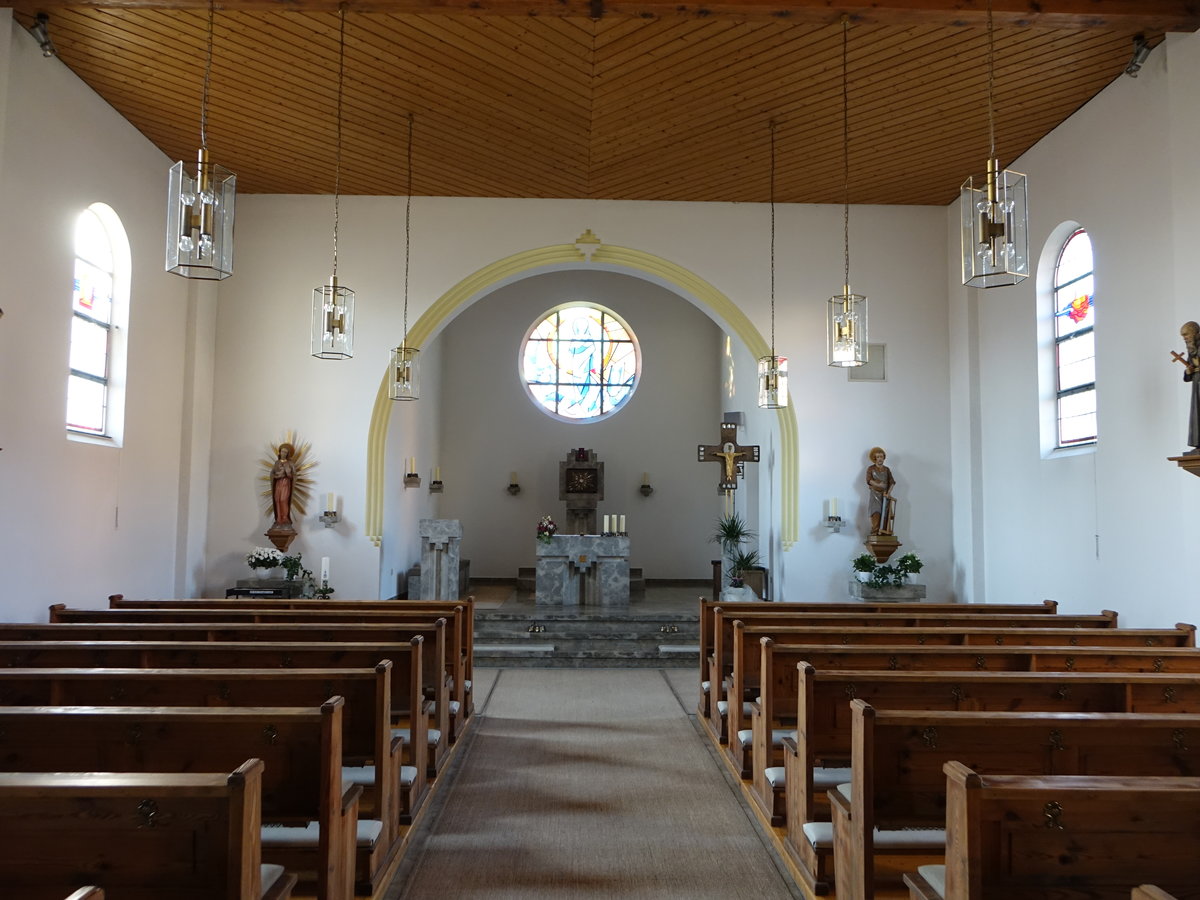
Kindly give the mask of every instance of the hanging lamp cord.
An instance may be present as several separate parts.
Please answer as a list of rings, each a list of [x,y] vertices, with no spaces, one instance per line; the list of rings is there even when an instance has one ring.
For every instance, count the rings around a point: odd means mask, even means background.
[[[408,115],[407,154],[407,178],[405,220],[405,254],[403,300],[403,338],[402,347],[407,347],[407,320],[409,285],[409,267],[411,240],[411,205],[413,189],[413,135],[414,117],[411,111]]]
[[[338,260],[338,238],[342,152],[344,69],[345,41],[345,7],[343,3],[340,10],[337,104],[334,203],[333,241],[333,275],[336,279]]]
[[[849,151],[848,128],[848,40],[849,18],[845,14],[842,18],[843,29],[842,58],[843,139],[844,201],[843,208],[844,254],[844,294],[849,295],[850,252],[849,237]]]
[[[993,24],[992,1],[988,0],[987,13],[988,61],[988,81],[987,85],[988,101],[989,159],[996,159],[996,147],[994,123],[994,29]]]
[[[213,55],[214,8],[215,0],[210,0],[208,11],[206,54],[206,64],[202,92],[200,126],[200,141],[202,149],[207,150],[206,132],[207,128],[207,112],[209,97]]]
[[[776,229],[775,206],[776,146],[776,124],[773,119],[770,123],[770,177],[769,194],[770,216],[770,334],[771,356],[774,361],[776,355],[775,350],[775,233]]]

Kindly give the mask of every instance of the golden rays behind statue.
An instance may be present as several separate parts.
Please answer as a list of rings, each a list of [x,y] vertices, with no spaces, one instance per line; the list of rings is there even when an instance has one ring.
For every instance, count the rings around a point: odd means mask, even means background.
[[[286,551],[296,536],[293,519],[305,514],[313,482],[308,473],[317,463],[309,457],[311,443],[298,441],[293,430],[289,430],[282,441],[270,445],[270,454],[259,461],[263,470],[258,479],[266,484],[259,495],[266,501],[264,513],[273,517],[273,524],[265,534],[279,550]]]

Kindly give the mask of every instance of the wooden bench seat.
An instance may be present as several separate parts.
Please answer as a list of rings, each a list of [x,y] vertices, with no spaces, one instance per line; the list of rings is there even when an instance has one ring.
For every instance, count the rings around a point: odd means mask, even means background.
[[[954,759],[978,772],[1044,776],[1069,775],[1187,776],[1200,771],[1200,716],[1123,713],[941,712],[876,709],[858,699],[850,701],[852,720],[851,773],[850,784],[830,791],[835,851],[836,890],[839,900],[869,900],[876,895],[876,855],[912,854],[921,857],[940,855],[947,828],[945,763]],[[1132,877],[1124,891],[1143,881]],[[1200,849],[1199,826],[1192,849]]]
[[[61,900],[74,889],[67,900],[103,900],[106,892],[97,886],[78,886],[91,880],[105,887],[110,897],[131,900],[288,900],[296,883],[297,875],[261,865],[259,821],[263,761],[251,758],[230,774],[0,773],[0,882],[4,896],[19,900]]]
[[[0,763],[7,772],[216,772],[236,767],[229,759],[259,758],[264,763],[261,794],[263,859],[314,881],[319,900],[350,900],[354,895],[356,854],[366,874],[375,854],[387,852],[381,841],[382,823],[358,822],[359,786],[343,788],[341,751],[343,700],[335,696],[316,708],[267,707],[239,708],[0,707]]]
[[[386,839],[393,844],[401,838],[401,826],[410,824],[427,795],[426,766],[427,745],[423,737],[402,748],[392,734],[392,687],[405,681],[392,678],[393,661],[384,659],[372,669],[126,669],[115,668],[35,669],[0,668],[0,706],[147,706],[151,707],[318,706],[333,694],[344,698],[342,747],[345,778],[365,788],[360,813],[385,823]],[[420,703],[420,642],[417,638],[407,662],[409,703]],[[409,755],[407,761],[401,758],[401,750]],[[418,718],[418,728],[426,720]]]
[[[946,864],[903,877],[913,900],[1009,900],[1013,898],[1054,898],[1058,900],[1118,900],[1177,896],[1180,900],[1200,898],[1200,779],[1194,777],[1036,776],[977,773],[959,761],[945,763]],[[1138,887],[1151,879],[1164,890]]]
[[[726,680],[728,697],[743,697],[743,703],[732,708],[726,705],[725,724],[731,736],[726,740],[729,757],[744,779],[751,776],[752,745],[747,708],[760,693],[760,641],[768,637],[780,644],[828,644],[833,645],[914,644],[921,646],[1118,646],[1142,647],[1174,646],[1195,647],[1195,625],[1181,624],[1172,629],[1049,629],[1024,628],[1012,630],[980,627],[849,628],[832,630],[799,626],[747,626],[738,619],[731,623],[733,653]]]
[[[411,654],[411,639],[389,643],[340,642],[202,641],[0,641],[0,667],[205,668],[372,668],[382,659],[394,659],[393,677],[406,679],[404,684],[393,684],[393,719],[398,735],[411,742],[408,724],[414,715],[429,716],[431,704],[437,711],[427,732],[427,774],[431,779],[444,766],[448,753],[449,682],[445,675],[445,622],[441,620],[432,626],[411,625],[406,628],[422,638],[422,692],[425,699],[433,701],[416,713],[408,708],[407,668],[398,662]]]
[[[363,623],[398,621],[424,617],[431,621],[441,618],[447,619],[447,666],[452,678],[451,691],[450,740],[455,741],[474,712],[473,693],[474,600],[471,596],[455,602],[417,601],[252,600],[129,600],[120,595],[110,595],[108,610],[77,610],[57,604],[50,606],[49,621],[164,621],[168,615],[171,621],[213,621],[221,613],[229,613],[231,617],[220,621],[309,622],[339,620]],[[98,618],[105,615],[115,618]]]
[[[833,629],[856,629],[876,627],[913,628],[983,627],[1012,629],[1041,628],[1116,629],[1117,613],[1109,610],[1097,615],[1055,615],[1048,624],[1046,614],[1003,614],[966,612],[950,613],[908,612],[904,613],[882,612],[838,613],[782,612],[777,609],[761,611],[743,609],[748,603],[724,607],[716,606],[711,609],[713,635],[711,655],[706,660],[702,655],[701,695],[711,694],[706,722],[721,743],[727,743],[729,730],[724,718],[728,700],[725,679],[731,665],[733,649],[733,622],[738,621],[749,627],[775,627],[798,626]]]

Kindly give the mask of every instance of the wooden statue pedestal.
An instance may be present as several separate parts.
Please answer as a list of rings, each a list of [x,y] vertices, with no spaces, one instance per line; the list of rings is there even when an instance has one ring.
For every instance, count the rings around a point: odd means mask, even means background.
[[[876,563],[883,566],[901,545],[898,539],[893,535],[870,535],[864,543],[868,550],[875,558]]]
[[[1180,468],[1190,472],[1195,475],[1200,476],[1200,454],[1194,455],[1186,455],[1175,457],[1169,457],[1169,461],[1175,462]]]

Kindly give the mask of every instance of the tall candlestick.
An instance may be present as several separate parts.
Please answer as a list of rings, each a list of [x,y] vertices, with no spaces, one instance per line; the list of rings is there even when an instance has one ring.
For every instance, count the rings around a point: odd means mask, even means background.
[[[328,557],[322,557],[320,570],[321,572],[321,582],[323,586],[327,584],[329,580],[330,558]]]

